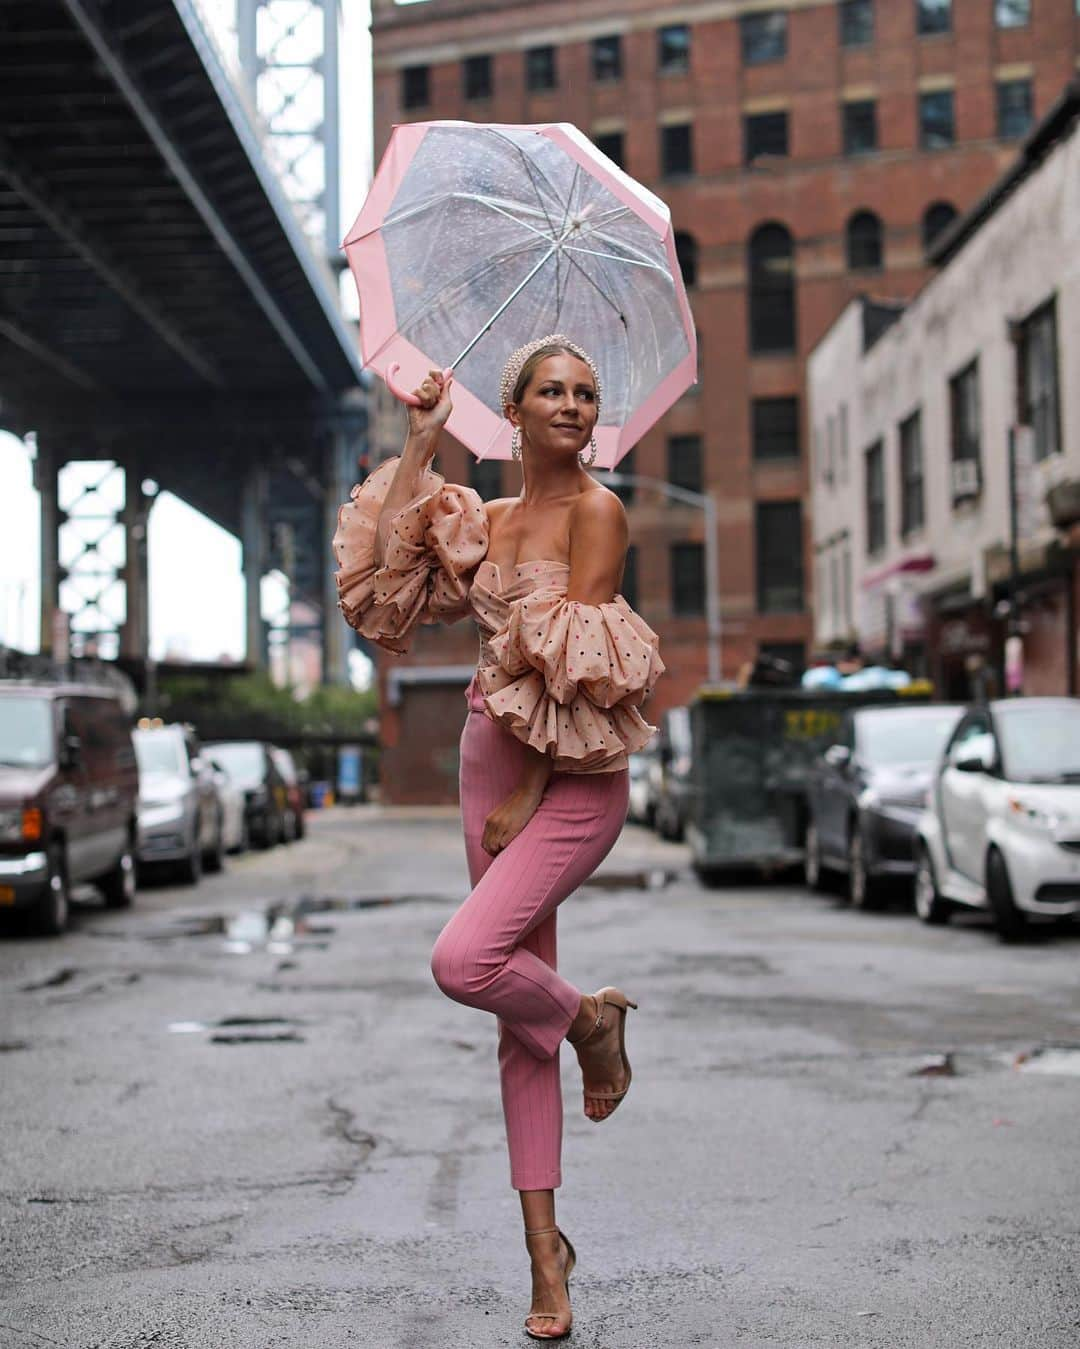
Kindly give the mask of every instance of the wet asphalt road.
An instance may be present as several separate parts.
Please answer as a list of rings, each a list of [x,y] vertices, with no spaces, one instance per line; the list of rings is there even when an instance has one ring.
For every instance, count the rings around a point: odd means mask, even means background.
[[[365,811],[317,814],[305,843],[237,860],[195,891],[161,886],[143,892],[131,914],[82,909],[64,940],[0,940],[0,1345],[5,1349],[231,1349],[519,1345],[528,1277],[502,1141],[492,1026],[483,1014],[445,1002],[427,973],[429,948],[466,884],[453,813]],[[919,1346],[1074,1349],[1080,1338],[1080,1077],[1017,1070],[1015,1056],[1047,1042],[1080,1044],[1080,937],[1062,934],[1023,949],[1002,948],[979,922],[930,931],[902,912],[859,916],[793,885],[705,891],[687,873],[661,888],[641,888],[637,872],[685,866],[685,853],[630,828],[605,866],[610,886],[585,888],[562,909],[561,956],[567,976],[588,988],[616,981],[642,1003],[629,1028],[635,1087],[614,1120],[598,1128],[581,1118],[573,1057],[564,1054],[567,1120],[560,1220],[578,1246],[573,1343],[593,1349],[700,1346]],[[393,902],[310,914],[310,931],[231,945],[220,919],[304,895]],[[956,1077],[912,1077],[927,1054],[952,1052]]]

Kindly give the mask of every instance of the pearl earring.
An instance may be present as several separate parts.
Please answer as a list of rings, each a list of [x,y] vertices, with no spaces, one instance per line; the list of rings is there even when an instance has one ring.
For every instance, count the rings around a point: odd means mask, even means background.
[[[579,461],[583,467],[588,468],[592,466],[596,459],[598,449],[595,434],[591,437],[590,444],[590,454],[587,458],[583,456],[583,453],[579,452]]]
[[[520,428],[515,426],[512,431],[511,444],[511,450],[512,458],[516,461],[520,461],[521,457],[521,435]]]

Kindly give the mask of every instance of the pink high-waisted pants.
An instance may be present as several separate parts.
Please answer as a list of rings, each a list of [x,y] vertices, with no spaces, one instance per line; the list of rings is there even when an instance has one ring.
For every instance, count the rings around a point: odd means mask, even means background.
[[[628,812],[628,771],[587,774],[553,773],[537,810],[521,832],[494,858],[480,844],[487,815],[520,784],[528,754],[524,745],[487,716],[474,683],[467,692],[469,710],[460,741],[460,801],[472,891],[439,936],[432,955],[432,972],[440,988],[454,1000],[495,1013],[498,1019],[500,1076],[513,1188],[520,1190],[557,1188],[561,1183],[562,1102],[559,1072],[559,1047],[579,1009],[581,993],[556,972],[556,909],[595,869],[617,840]]]

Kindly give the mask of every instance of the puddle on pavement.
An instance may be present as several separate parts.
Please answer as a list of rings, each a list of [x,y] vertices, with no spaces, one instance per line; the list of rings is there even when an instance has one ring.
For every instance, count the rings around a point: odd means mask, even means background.
[[[649,890],[661,889],[672,883],[678,878],[679,872],[671,869],[650,868],[646,869],[602,872],[594,874],[582,883],[584,887],[612,890],[632,889]]]
[[[1080,1077],[1080,1045],[1061,1044],[1057,1045],[1050,1044],[1017,1054],[1013,1060],[1013,1066],[1020,1072],[1031,1074],[1060,1075]]]
[[[237,1016],[222,1018],[214,1022],[182,1021],[170,1023],[167,1028],[172,1034],[204,1034],[210,1031],[208,1043],[231,1045],[261,1043],[305,1043],[305,1038],[297,1029],[302,1023],[289,1018],[268,1016],[264,1017]]]

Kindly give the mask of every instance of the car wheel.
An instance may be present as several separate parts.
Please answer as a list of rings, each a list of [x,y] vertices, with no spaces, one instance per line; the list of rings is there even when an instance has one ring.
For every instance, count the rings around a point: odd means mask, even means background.
[[[113,868],[98,880],[98,885],[103,895],[107,908],[114,909],[130,908],[134,902],[136,891],[136,872],[133,848],[129,839],[121,856]]]
[[[812,821],[807,824],[804,848],[804,877],[806,886],[812,891],[819,892],[823,889],[823,870],[820,838],[816,824]]]
[[[1024,940],[1028,932],[1027,916],[1016,906],[1011,883],[1004,857],[995,847],[988,854],[986,866],[986,886],[988,902],[993,915],[1000,940],[1006,943],[1016,943]]]
[[[62,844],[56,843],[47,848],[48,872],[45,889],[30,913],[31,922],[35,931],[42,935],[55,936],[62,934],[67,926],[69,914],[69,886],[66,861]]]
[[[916,868],[914,879],[914,902],[916,913],[921,921],[932,926],[946,925],[951,917],[952,907],[941,895],[937,885],[932,859],[926,844],[918,843],[917,847]]]
[[[180,881],[188,885],[197,885],[202,878],[202,859],[203,855],[196,836],[186,858],[178,864],[177,870]]]
[[[306,826],[303,812],[299,811],[295,818],[295,838],[299,840],[304,838],[306,834]]]
[[[224,826],[223,817],[219,814],[217,818],[217,825],[214,846],[203,855],[203,867],[207,873],[220,873],[224,867],[225,850],[224,843]]]
[[[848,849],[848,897],[853,908],[864,911],[876,909],[881,905],[881,885],[868,871],[865,840],[857,821],[852,821]]]

